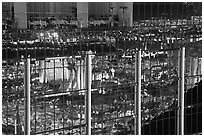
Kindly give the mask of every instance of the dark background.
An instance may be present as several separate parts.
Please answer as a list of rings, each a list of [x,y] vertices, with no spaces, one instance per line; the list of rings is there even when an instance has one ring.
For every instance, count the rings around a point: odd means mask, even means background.
[[[157,18],[176,19],[190,19],[191,16],[197,16],[202,15],[202,3],[200,2],[190,2],[186,3],[182,2],[134,2],[133,5],[133,20],[136,21],[142,19],[151,19],[151,17]]]

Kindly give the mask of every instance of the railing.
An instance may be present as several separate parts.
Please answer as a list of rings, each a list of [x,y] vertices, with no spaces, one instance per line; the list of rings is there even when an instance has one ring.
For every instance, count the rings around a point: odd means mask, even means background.
[[[110,19],[84,22],[67,17],[67,13],[61,12],[56,13],[48,12],[27,12],[28,19],[21,22],[27,23],[28,29],[15,29],[18,25],[16,20],[3,20],[2,45],[2,130],[4,134],[13,134],[17,135],[28,134],[32,134],[37,135],[41,134],[68,135],[84,134],[101,135],[121,134],[130,135],[134,134],[139,135],[151,135],[202,134],[202,74],[201,70],[202,58],[202,25],[201,5],[196,6],[196,3],[183,3],[179,9],[179,3],[148,3],[134,3],[136,13],[133,13],[136,21],[132,27],[123,27],[123,20],[111,22]]]
[[[172,28],[170,23],[170,26],[144,27],[123,28],[118,30],[96,31],[82,30],[78,30],[70,32],[65,29],[25,30],[17,30],[13,32],[6,31],[3,33],[2,56],[2,114],[3,132],[14,134],[193,134],[202,133],[202,111],[201,84],[202,78],[201,67],[202,57],[201,53],[202,34],[201,27],[194,24],[188,24],[189,26],[182,24]]]
[[[184,60],[185,47],[168,50],[152,51],[133,49],[125,54],[120,52],[110,53],[87,53],[80,56],[71,56],[47,58],[29,58],[18,60],[16,65],[8,65],[3,68],[3,120],[3,124],[7,125],[6,129],[9,130],[9,125],[15,127],[14,134],[189,134],[201,132],[198,118],[203,117],[200,108],[201,103],[199,98],[200,88],[194,92],[189,92],[195,83],[201,81],[201,60],[199,57],[191,58],[190,63],[193,67],[189,67],[190,71],[187,76],[185,72],[185,64],[189,59]],[[198,129],[191,128],[191,132],[187,130],[189,121],[187,117],[191,118],[191,125],[194,118],[198,120],[194,123]],[[196,94],[196,100],[191,96],[192,103],[188,104],[189,96],[186,94]],[[25,72],[24,82],[20,83],[23,79],[23,72]],[[9,81],[13,79],[13,84]],[[25,91],[23,96],[23,86]]]

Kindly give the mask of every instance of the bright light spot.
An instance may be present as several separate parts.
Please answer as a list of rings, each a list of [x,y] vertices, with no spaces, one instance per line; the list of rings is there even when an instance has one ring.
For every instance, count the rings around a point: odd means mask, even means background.
[[[48,37],[51,38],[52,37],[50,33],[48,31],[47,33]]]
[[[55,32],[53,33],[52,34],[53,37],[58,37],[58,33]]]
[[[40,33],[40,36],[43,37],[45,35],[42,33]]]

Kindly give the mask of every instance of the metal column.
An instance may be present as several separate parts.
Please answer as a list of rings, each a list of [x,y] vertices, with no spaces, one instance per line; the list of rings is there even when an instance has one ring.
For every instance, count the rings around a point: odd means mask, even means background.
[[[14,6],[14,15],[15,19],[17,22],[17,28],[20,29],[27,29],[27,3],[25,2],[13,2]]]
[[[26,135],[30,135],[30,107],[31,109],[30,102],[30,58],[27,58],[24,63],[25,68],[25,72],[24,83],[25,83],[24,90],[24,99],[25,97],[24,102],[25,107],[24,122],[24,134]]]
[[[177,121],[177,134],[180,135],[184,135],[184,85],[185,77],[184,79],[185,65],[185,47],[182,47],[180,51],[179,49],[179,53],[178,68],[178,74],[179,78],[178,85],[178,104]]]
[[[134,123],[134,127],[135,135],[141,135],[141,50],[139,50],[136,52],[135,59],[135,84],[136,82],[135,86],[134,101],[135,118]]]
[[[88,22],[87,24],[88,20],[88,2],[77,2],[77,19],[80,23],[79,28],[87,28],[88,26]],[[83,23],[84,22],[86,23]]]
[[[91,135],[91,90],[92,78],[91,80],[92,74],[91,58],[91,53],[90,51],[88,52],[87,53],[86,63],[87,67],[86,65],[87,70],[86,73],[87,71],[86,77],[87,75],[86,81],[87,87],[87,91],[85,95],[85,101],[86,121],[87,126],[86,127],[86,135]]]

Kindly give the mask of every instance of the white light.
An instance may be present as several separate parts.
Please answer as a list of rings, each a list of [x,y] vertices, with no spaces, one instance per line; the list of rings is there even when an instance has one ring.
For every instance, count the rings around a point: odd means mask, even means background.
[[[43,37],[45,35],[42,33],[40,33],[40,36]]]
[[[53,33],[52,34],[53,37],[58,37],[58,33],[55,32]]]
[[[49,38],[52,37],[50,33],[48,31],[47,34]]]

